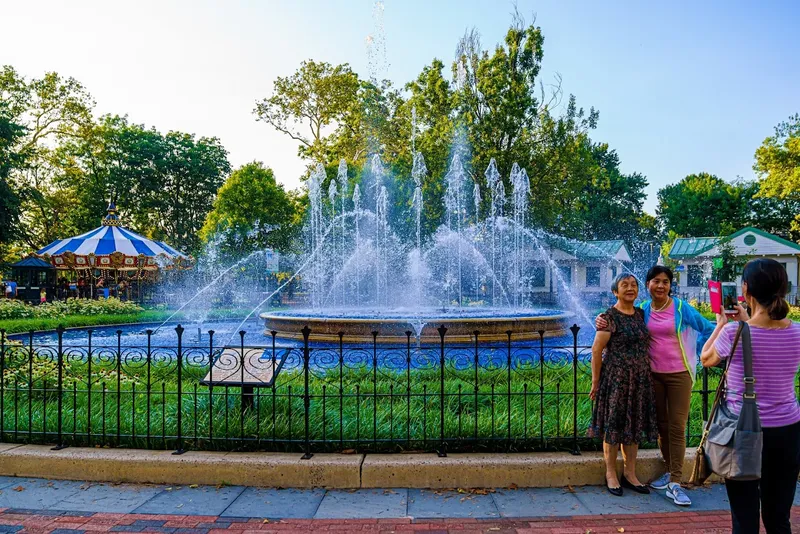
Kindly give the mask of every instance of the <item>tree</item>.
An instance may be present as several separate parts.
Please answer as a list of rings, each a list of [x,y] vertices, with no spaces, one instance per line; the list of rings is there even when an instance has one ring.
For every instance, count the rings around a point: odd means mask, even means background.
[[[195,138],[193,134],[171,131],[163,138],[164,148],[163,157],[159,159],[157,168],[159,187],[154,193],[153,210],[149,215],[147,227],[152,229],[152,236],[170,241],[172,246],[190,253],[199,251],[201,243],[198,235],[213,204],[216,193],[230,172],[230,165],[227,158],[227,152],[217,138]]]
[[[735,281],[737,276],[741,273],[744,266],[750,257],[737,255],[735,245],[729,240],[725,239],[720,241],[716,248],[720,252],[714,262],[714,266],[712,270],[712,279],[717,281],[730,282]]]
[[[345,121],[346,116],[356,111],[359,100],[358,91],[362,87],[357,76],[347,64],[333,66],[327,63],[310,60],[302,63],[299,70],[289,77],[278,77],[274,83],[274,91],[272,96],[264,99],[256,105],[254,112],[259,120],[263,121],[300,143],[298,152],[300,156],[314,161],[326,162],[324,158],[329,147],[327,138],[330,133]]]
[[[580,202],[579,212],[575,214],[581,228],[579,233],[585,237],[598,240],[621,239],[630,240],[637,237],[640,230],[640,225],[644,220],[643,203],[646,197],[644,190],[648,183],[646,178],[637,172],[629,175],[622,174],[619,168],[619,158],[616,152],[609,149],[608,144],[598,144],[593,146],[592,155],[598,166],[597,170],[578,198]]]
[[[736,184],[730,184],[715,176],[705,173],[689,175],[678,183],[664,187],[658,193],[657,216],[665,229],[675,231],[678,235],[697,236],[708,236],[727,235],[747,225],[750,220],[749,200],[746,188]]]
[[[13,170],[20,168],[23,162],[21,155],[14,151],[17,140],[24,135],[24,128],[11,120],[7,103],[0,101],[0,245],[6,245],[14,238],[18,227],[21,209],[19,196],[8,180]]]
[[[19,235],[29,247],[37,248],[75,229],[64,224],[69,220],[65,216],[71,202],[58,188],[55,183],[61,172],[55,153],[55,147],[66,140],[77,135],[79,129],[91,123],[91,110],[95,104],[89,94],[79,82],[72,78],[64,78],[53,72],[49,72],[39,79],[26,80],[10,66],[4,66],[0,72],[0,97],[7,102],[12,121],[25,127],[25,134],[17,140],[15,151],[25,157],[27,164],[13,172],[11,178],[20,194],[22,213]]]
[[[302,221],[302,208],[294,195],[287,194],[283,186],[276,181],[272,170],[260,162],[251,162],[234,171],[218,191],[212,210],[208,214],[203,227],[200,232],[200,237],[205,243],[216,239],[226,252],[239,256],[268,247],[283,252],[288,252],[294,239],[298,234]]]
[[[756,151],[754,169],[761,179],[758,197],[783,200],[794,203],[795,208],[800,202],[800,114],[795,114],[785,121],[776,126],[774,135],[766,138],[762,144]],[[794,209],[795,216],[792,224],[793,238],[800,239],[800,210]]]
[[[456,99],[460,122],[465,126],[473,156],[472,167],[473,177],[482,183],[483,171],[494,157],[505,183],[506,191],[510,191],[509,173],[514,162],[527,169],[531,182],[530,220],[533,224],[554,229],[567,235],[577,233],[569,218],[577,194],[588,182],[592,173],[591,143],[586,133],[597,125],[598,114],[593,108],[587,113],[577,106],[574,96],[570,97],[564,113],[558,117],[551,111],[560,104],[561,92],[560,82],[547,96],[542,83],[537,80],[541,68],[544,38],[541,29],[534,24],[528,25],[516,12],[503,44],[497,46],[492,54],[482,48],[479,36],[475,30],[466,33],[459,43],[453,70],[457,82]],[[483,198],[488,201],[489,196],[484,185]]]
[[[110,200],[114,201],[127,225],[138,231],[147,232],[152,212],[156,210],[161,187],[161,177],[159,170],[166,155],[165,139],[154,129],[146,129],[143,125],[131,124],[126,117],[108,115],[82,129],[79,135],[57,149],[63,173],[58,183],[61,187],[74,190],[78,202],[70,214],[70,219],[79,230],[88,230],[94,227],[105,214],[107,205]]]

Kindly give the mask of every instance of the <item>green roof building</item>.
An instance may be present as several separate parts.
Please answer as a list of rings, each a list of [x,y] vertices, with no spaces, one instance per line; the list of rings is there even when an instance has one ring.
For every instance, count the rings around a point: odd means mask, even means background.
[[[678,278],[678,294],[688,298],[707,298],[707,282],[711,278],[714,258],[720,255],[719,245],[724,242],[730,242],[737,255],[745,258],[763,257],[775,259],[786,268],[790,284],[790,301],[797,301],[798,267],[800,260],[800,245],[754,227],[746,227],[728,236],[722,237],[687,237],[677,239],[670,250],[668,257],[679,262],[676,274]],[[741,277],[736,281],[741,286]]]

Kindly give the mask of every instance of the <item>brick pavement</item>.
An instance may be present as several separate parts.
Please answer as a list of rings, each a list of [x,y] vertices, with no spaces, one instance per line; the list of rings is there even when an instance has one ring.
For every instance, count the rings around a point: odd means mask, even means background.
[[[173,534],[238,534],[302,532],[314,533],[349,532],[384,534],[409,534],[413,533],[442,534],[448,533],[469,534],[569,534],[646,532],[651,533],[725,533],[730,531],[730,514],[722,511],[672,512],[641,514],[593,516],[569,516],[554,518],[478,519],[471,518],[423,519],[280,519],[223,517],[216,516],[67,512],[48,510],[0,509],[0,532],[75,534],[98,532],[127,532]],[[800,506],[793,509],[793,532],[800,533]]]

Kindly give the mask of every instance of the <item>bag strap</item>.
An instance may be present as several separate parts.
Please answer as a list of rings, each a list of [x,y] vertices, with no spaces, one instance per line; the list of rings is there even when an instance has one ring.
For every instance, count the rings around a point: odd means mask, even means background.
[[[720,403],[721,399],[725,397],[725,392],[728,372],[730,368],[730,364],[743,331],[746,327],[746,322],[740,322],[728,357],[726,363],[724,371],[717,388],[715,399],[702,435],[699,447],[703,447],[707,439],[710,427]],[[752,375],[752,353],[750,353],[750,362],[751,366],[750,370]],[[747,333],[749,341],[749,328]]]
[[[744,381],[745,387],[744,398],[753,399],[756,397],[754,388],[755,380],[753,369],[753,361],[750,326],[745,322],[741,322],[740,329],[742,333],[742,345],[744,368]]]

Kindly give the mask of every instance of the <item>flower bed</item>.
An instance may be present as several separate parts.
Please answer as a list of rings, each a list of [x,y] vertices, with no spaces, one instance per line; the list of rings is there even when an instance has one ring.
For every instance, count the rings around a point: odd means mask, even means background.
[[[107,299],[81,299],[71,298],[64,301],[55,301],[33,306],[18,300],[5,299],[0,301],[0,320],[7,319],[23,319],[36,318],[57,319],[72,315],[90,316],[101,315],[118,315],[139,313],[145,310],[142,307],[132,302],[124,302],[116,298],[112,297]]]

